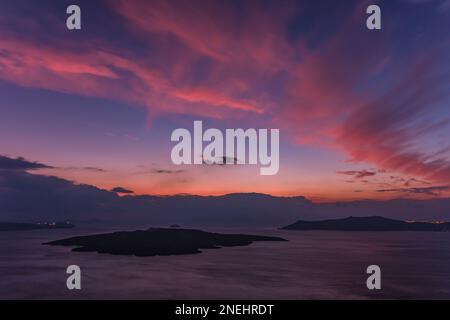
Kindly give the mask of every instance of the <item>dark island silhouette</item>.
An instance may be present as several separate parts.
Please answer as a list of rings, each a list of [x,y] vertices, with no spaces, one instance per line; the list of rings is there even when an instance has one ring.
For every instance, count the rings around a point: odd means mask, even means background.
[[[226,234],[212,233],[199,230],[166,228],[151,228],[144,231],[118,232],[75,237],[44,243],[46,245],[76,246],[72,250],[78,252],[91,252],[106,253],[118,255],[152,256],[159,255],[170,255],[193,254],[201,253],[200,249],[216,249],[222,247],[244,246],[256,241],[288,241],[284,239],[277,237],[237,234]]]
[[[53,229],[72,228],[75,226],[74,225],[68,222],[56,222],[34,223],[24,223],[4,222],[0,222],[0,231],[26,231],[30,230]]]
[[[450,231],[450,223],[446,222],[412,222],[390,219],[379,216],[372,216],[368,217],[349,217],[341,219],[333,219],[317,221],[304,221],[300,220],[290,225],[280,228],[287,230],[314,230],[359,231]]]

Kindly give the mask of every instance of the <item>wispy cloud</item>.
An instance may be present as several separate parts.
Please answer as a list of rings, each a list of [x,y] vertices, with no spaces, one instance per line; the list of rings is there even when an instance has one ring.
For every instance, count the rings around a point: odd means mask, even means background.
[[[104,173],[108,171],[104,169],[103,168],[87,166],[86,167],[68,166],[70,167],[65,167],[61,169],[68,170],[73,170],[75,171],[80,170],[93,172]]]
[[[286,137],[297,143],[329,148],[353,161],[417,179],[437,183],[450,180],[449,146],[445,136],[449,129],[448,106],[450,75],[446,67],[450,50],[448,41],[441,41],[438,33],[424,42],[420,39],[410,39],[401,32],[413,22],[408,15],[400,15],[379,33],[370,33],[360,26],[365,17],[364,2],[352,5],[337,25],[322,34],[321,27],[311,24],[306,28],[296,24],[306,17],[308,6],[301,2],[287,1],[281,6],[275,2],[243,2],[238,5],[233,1],[131,1],[120,0],[104,2],[115,15],[127,36],[116,42],[102,36],[102,26],[94,33],[84,33],[82,41],[69,41],[64,37],[45,38],[45,28],[55,20],[50,11],[31,24],[21,18],[21,12],[12,12],[0,30],[0,79],[17,85],[85,96],[116,100],[145,108],[150,115],[192,115],[224,120],[230,119],[282,128]],[[357,179],[376,175],[378,171],[339,171]],[[434,2],[446,8],[448,1]],[[128,139],[135,141],[140,138],[129,135]],[[432,139],[441,135],[445,137],[439,141]],[[416,183],[411,179],[408,186]]]
[[[337,171],[338,174],[346,175],[350,176],[354,176],[356,178],[361,178],[373,176],[377,174],[377,172],[373,171],[366,170],[362,170],[356,171],[351,170],[349,171]]]
[[[381,193],[386,192],[404,193],[411,194],[422,194],[434,196],[440,195],[442,192],[450,190],[450,186],[433,186],[429,187],[420,187],[406,188],[384,189],[380,189],[376,191]]]
[[[152,170],[153,173],[160,174],[177,174],[182,173],[185,171],[183,170],[176,170],[160,169],[156,169]]]

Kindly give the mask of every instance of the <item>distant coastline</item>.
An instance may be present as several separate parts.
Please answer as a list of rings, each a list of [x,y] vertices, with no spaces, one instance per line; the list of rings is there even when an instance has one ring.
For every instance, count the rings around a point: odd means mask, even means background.
[[[52,229],[65,229],[74,228],[73,224],[69,222],[53,222],[31,223],[24,223],[4,222],[0,222],[0,231],[27,231],[31,230]]]
[[[379,216],[371,216],[369,217],[349,217],[341,219],[334,219],[314,221],[308,221],[300,220],[290,225],[280,228],[284,230],[324,230],[347,231],[433,231],[435,232],[450,231],[450,222],[412,222],[390,219]]]

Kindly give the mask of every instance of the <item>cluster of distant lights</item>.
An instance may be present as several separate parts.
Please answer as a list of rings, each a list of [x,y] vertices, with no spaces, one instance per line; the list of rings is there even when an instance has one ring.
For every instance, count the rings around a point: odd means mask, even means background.
[[[68,225],[72,223],[70,221],[62,222],[58,222],[52,221],[54,222],[39,222],[36,224],[41,225],[52,226],[56,226],[58,224],[63,224],[63,223]]]
[[[443,224],[447,222],[445,221],[431,221],[428,223],[437,224]],[[411,223],[424,222],[422,221],[416,221],[412,220],[408,220],[404,222]]]

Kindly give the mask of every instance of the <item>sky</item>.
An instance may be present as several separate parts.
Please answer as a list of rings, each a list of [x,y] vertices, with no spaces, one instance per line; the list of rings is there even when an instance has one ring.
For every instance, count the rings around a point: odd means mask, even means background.
[[[89,1],[15,1],[0,2],[0,155],[11,158],[22,157],[45,165],[33,170],[34,174],[54,176],[108,190],[120,187],[125,193],[166,195],[181,194],[217,195],[238,192],[254,192],[278,195],[302,195],[316,201],[337,200],[446,197],[450,195],[450,0],[320,1],[143,1],[139,0]],[[280,170],[275,176],[260,176],[258,165],[173,165],[169,155],[174,144],[169,138],[175,128],[193,129],[193,120],[202,120],[205,128],[276,128],[280,130]],[[79,4],[82,14],[82,30],[69,31],[66,27],[66,7],[71,4]],[[382,30],[368,30],[366,9],[369,4],[379,4],[382,15]]]

